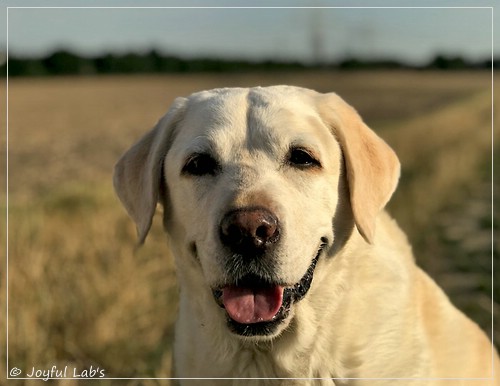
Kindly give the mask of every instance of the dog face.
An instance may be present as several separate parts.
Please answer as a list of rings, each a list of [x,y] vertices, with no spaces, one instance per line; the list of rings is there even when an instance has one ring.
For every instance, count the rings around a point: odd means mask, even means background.
[[[373,238],[375,215],[385,205],[396,185],[399,169],[397,159],[387,145],[365,126],[355,112],[335,94],[322,95],[312,91],[293,87],[277,86],[268,88],[240,89],[220,89],[194,94],[187,99],[179,99],[156,127],[123,156],[116,168],[115,187],[130,215],[136,221],[141,241],[146,236],[157,201],[165,205],[164,223],[176,256],[181,285],[194,297],[209,293],[213,300],[201,306],[207,309],[219,308],[230,331],[238,336],[269,339],[279,334],[293,318],[294,309],[308,293],[319,260],[339,250],[356,227],[368,242]]]
[[[184,119],[178,126],[178,133],[166,157],[165,173],[172,211],[167,227],[192,253],[192,257],[199,261],[203,276],[219,304],[227,310],[231,328],[246,335],[260,335],[259,331],[270,331],[286,318],[290,304],[305,294],[312,278],[312,270],[321,250],[334,241],[332,222],[338,200],[336,187],[341,169],[341,153],[338,144],[328,129],[312,109],[304,113],[306,107],[300,99],[263,91],[225,90],[199,94],[192,98]],[[276,103],[277,97],[285,102]]]

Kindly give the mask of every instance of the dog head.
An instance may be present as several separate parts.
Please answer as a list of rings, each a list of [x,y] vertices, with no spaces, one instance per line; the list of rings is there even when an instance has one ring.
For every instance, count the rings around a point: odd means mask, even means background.
[[[177,99],[169,111],[150,132],[123,155],[115,169],[114,183],[118,196],[137,225],[139,238],[142,243],[148,233],[158,201],[164,205],[164,223],[177,259],[180,281],[191,292],[211,293],[215,301],[205,307],[219,307],[233,333],[247,337],[268,338],[278,335],[293,317],[293,307],[307,295],[318,260],[341,249],[355,228],[369,244],[374,238],[376,218],[394,191],[399,175],[399,162],[391,149],[365,125],[357,113],[336,94],[321,94],[307,89],[285,86],[264,88],[212,90]]]

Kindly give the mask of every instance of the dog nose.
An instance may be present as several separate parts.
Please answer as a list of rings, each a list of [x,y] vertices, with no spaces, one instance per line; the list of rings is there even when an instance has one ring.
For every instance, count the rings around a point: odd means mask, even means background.
[[[250,208],[248,209],[239,209],[229,212],[223,217],[220,227],[220,236],[222,243],[236,253],[245,254],[254,254],[263,252],[278,241],[280,235],[279,222],[276,216],[268,210],[264,208]]]

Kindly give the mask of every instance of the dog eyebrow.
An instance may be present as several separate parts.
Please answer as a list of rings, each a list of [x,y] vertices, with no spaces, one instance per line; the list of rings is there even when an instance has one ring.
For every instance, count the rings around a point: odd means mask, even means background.
[[[312,152],[319,157],[321,154],[321,148],[316,138],[313,136],[306,133],[297,136],[292,140],[290,142],[288,149],[295,147],[304,148],[308,149]]]
[[[217,153],[216,146],[214,142],[207,136],[200,135],[194,138],[186,147],[183,151],[183,156],[185,158],[194,153],[216,155]]]

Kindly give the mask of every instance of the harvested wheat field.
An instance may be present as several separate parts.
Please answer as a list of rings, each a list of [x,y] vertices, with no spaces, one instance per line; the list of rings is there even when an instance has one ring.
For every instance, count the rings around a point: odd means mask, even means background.
[[[168,378],[170,373],[172,330],[176,315],[177,290],[173,264],[162,232],[159,213],[145,246],[135,251],[136,236],[134,226],[114,195],[111,180],[114,162],[139,136],[155,124],[175,97],[212,87],[290,84],[337,92],[360,111],[366,122],[394,147],[403,164],[400,186],[388,208],[408,234],[418,262],[444,287],[455,303],[491,334],[492,328],[491,233],[491,74],[487,72],[341,72],[117,77],[9,79],[8,176],[8,370],[4,350],[0,354],[0,373],[17,367],[25,379],[34,369],[66,369],[68,378],[90,369],[101,371],[109,378]],[[494,302],[495,340],[500,343],[500,305]],[[0,282],[2,310],[6,309],[6,276]],[[107,380],[104,384],[137,385],[137,380]],[[168,385],[169,381],[142,380],[140,384]],[[6,242],[6,224],[2,222],[1,239]],[[496,239],[495,258],[498,266],[499,243]],[[495,293],[500,299],[500,286],[496,282]],[[36,383],[19,379],[12,384]],[[6,347],[5,336],[1,334],[0,345]],[[1,317],[0,326],[5,328],[6,318]],[[498,116],[500,108],[498,101],[494,106]],[[2,146],[2,161],[7,147]],[[5,193],[1,204],[6,208]]]

